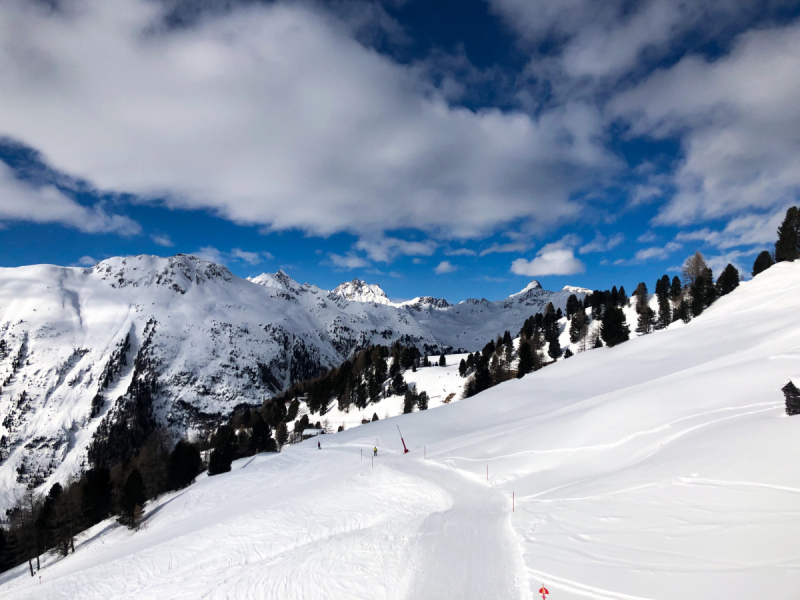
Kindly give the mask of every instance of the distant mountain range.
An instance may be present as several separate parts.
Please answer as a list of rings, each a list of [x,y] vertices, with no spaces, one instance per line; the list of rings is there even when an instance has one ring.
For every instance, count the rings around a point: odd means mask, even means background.
[[[234,276],[226,267],[189,255],[161,257],[141,255],[106,259],[90,269],[44,265],[0,269],[0,505],[7,506],[23,486],[62,480],[86,464],[87,450],[100,426],[122,418],[134,393],[146,381],[154,418],[180,436],[231,411],[237,404],[258,404],[292,384],[341,363],[356,350],[372,344],[411,343],[428,353],[477,350],[506,329],[515,334],[528,316],[543,311],[549,301],[562,310],[571,293],[581,298],[590,290],[569,287],[557,292],[546,291],[534,280],[524,290],[500,301],[470,299],[458,304],[427,296],[400,303],[391,302],[380,287],[355,279],[329,291],[295,281],[283,271],[247,279]]]

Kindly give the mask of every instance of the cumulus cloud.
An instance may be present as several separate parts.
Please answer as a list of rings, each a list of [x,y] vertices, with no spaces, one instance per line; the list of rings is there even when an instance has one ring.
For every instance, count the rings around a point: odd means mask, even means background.
[[[335,253],[329,253],[328,256],[332,264],[336,267],[342,269],[348,269],[362,268],[370,265],[369,261],[352,253],[349,252],[344,255],[340,255]]]
[[[151,237],[152,241],[156,244],[163,247],[171,247],[175,245],[169,236],[165,234],[152,234]]]
[[[205,209],[238,223],[264,225],[271,231],[295,227],[320,236],[347,230],[360,236],[406,228],[422,230],[440,239],[483,236],[513,221],[541,230],[582,214],[573,194],[596,180],[598,174],[621,164],[603,145],[603,117],[598,107],[577,100],[531,115],[490,109],[475,111],[449,105],[446,92],[435,86],[426,65],[402,65],[358,42],[351,24],[311,3],[248,3],[195,20],[182,28],[163,27],[164,4],[142,0],[63,2],[56,11],[37,3],[9,0],[0,15],[0,132],[40,150],[54,168],[84,178],[102,190],[128,193],[175,208]],[[376,261],[382,250],[363,249]]]
[[[453,272],[457,270],[457,266],[453,265],[448,261],[442,261],[435,267],[434,272],[437,274],[444,274]]]
[[[0,219],[10,222],[21,221],[36,223],[56,223],[88,233],[115,233],[128,236],[138,234],[141,230],[140,225],[128,217],[107,213],[102,203],[89,207],[80,204],[69,197],[53,185],[38,186],[18,179],[9,166],[0,160]]]
[[[512,261],[511,272],[518,275],[533,276],[560,275],[568,275],[585,272],[585,265],[574,254],[574,246],[578,241],[575,236],[569,235],[556,242],[543,246],[532,260],[521,258]]]
[[[365,252],[371,260],[382,262],[390,262],[399,255],[412,256],[428,256],[432,255],[437,246],[432,240],[418,241],[410,241],[393,237],[367,237],[359,240],[355,245],[357,249]]]
[[[92,257],[87,255],[82,257],[77,260],[77,265],[82,266],[94,266],[98,261]]]
[[[510,243],[500,244],[496,243],[485,249],[480,252],[481,257],[489,254],[498,253],[518,253],[525,252],[529,246],[527,242],[521,241],[508,242]]]
[[[449,256],[475,256],[478,254],[474,250],[466,248],[459,248],[457,249],[453,249],[445,251],[445,254]]]
[[[637,263],[641,263],[650,260],[663,260],[678,250],[682,248],[682,244],[675,242],[668,242],[664,247],[650,247],[638,250],[630,262]]]
[[[590,242],[580,248],[579,253],[584,254],[596,252],[605,252],[614,248],[621,244],[625,239],[624,234],[620,233],[614,234],[607,238],[597,231],[595,238]]]
[[[676,194],[663,206],[655,220],[656,224],[692,225],[702,220],[729,218],[754,211],[774,210],[796,200],[800,189],[800,22],[789,26],[754,30],[741,35],[728,55],[714,60],[689,55],[672,67],[655,73],[633,88],[612,100],[609,107],[612,115],[629,120],[632,134],[663,138],[681,134],[685,157],[673,176]]]
[[[274,258],[270,252],[255,252],[245,251],[239,248],[235,248],[230,251],[222,251],[212,246],[205,246],[192,253],[194,255],[214,263],[226,265],[232,262],[243,262],[252,265],[260,264],[263,260]]]

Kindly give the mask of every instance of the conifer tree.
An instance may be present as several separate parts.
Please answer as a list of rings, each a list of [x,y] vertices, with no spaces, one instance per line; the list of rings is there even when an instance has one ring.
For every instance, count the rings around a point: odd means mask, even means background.
[[[558,341],[557,337],[555,337],[550,340],[548,348],[548,355],[555,361],[561,356],[562,352],[561,348]]]
[[[275,441],[278,442],[278,447],[282,449],[289,437],[289,431],[287,427],[285,421],[281,421],[278,426],[275,430]]]
[[[755,276],[771,267],[774,263],[773,259],[768,251],[764,250],[757,257],[754,262],[752,271],[752,275]]]
[[[93,525],[103,520],[110,514],[111,506],[112,489],[109,468],[98,467],[87,471],[81,490],[81,513],[87,526]]]
[[[636,298],[636,310],[637,314],[642,315],[646,308],[648,308],[648,290],[646,285],[644,282],[640,282],[637,287],[634,293],[634,297]]]
[[[637,332],[641,334],[649,334],[654,330],[657,323],[656,314],[650,306],[646,306],[637,320]]]
[[[722,272],[717,280],[716,288],[718,296],[723,296],[733,291],[739,284],[739,272],[732,264],[728,264]]]
[[[215,446],[209,458],[208,476],[212,476],[230,471],[232,462],[235,457],[235,437],[232,428],[226,425],[222,425],[215,435],[216,441]]]
[[[791,261],[800,257],[800,210],[796,207],[790,207],[787,211],[785,217],[778,230],[778,239],[775,245],[775,262]]]
[[[517,370],[517,378],[521,378],[533,369],[533,359],[531,346],[528,342],[523,340],[520,344],[519,351],[519,358]]]
[[[573,353],[570,348],[567,348],[564,352],[564,353],[563,357],[566,359],[573,356]]]
[[[466,361],[462,358],[459,364],[459,375],[463,378],[466,374],[467,368]]]
[[[628,340],[630,331],[623,311],[620,307],[608,306],[604,314],[601,325],[601,334],[603,342],[608,346],[612,347]]]
[[[618,306],[623,307],[627,305],[628,300],[624,286],[620,286],[618,294]]]
[[[440,355],[438,363],[440,367],[442,367],[446,366],[446,359],[444,353],[440,354]]]
[[[180,440],[175,447],[170,455],[168,467],[167,482],[167,491],[175,490],[183,488],[191,484],[202,469],[202,460],[198,447],[184,440]]]
[[[135,518],[137,507],[140,511],[146,500],[146,491],[143,478],[141,472],[135,467],[128,476],[121,492],[119,503],[121,512],[120,517],[120,522],[133,529],[138,528],[138,519]]]
[[[419,396],[417,401],[418,409],[421,411],[428,409],[429,400],[427,392],[423,391],[419,393]]]

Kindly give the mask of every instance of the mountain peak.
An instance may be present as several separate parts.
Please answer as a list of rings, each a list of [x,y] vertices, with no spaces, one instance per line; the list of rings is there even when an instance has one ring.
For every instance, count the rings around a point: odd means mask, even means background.
[[[542,284],[536,280],[532,280],[525,288],[520,291],[516,293],[511,295],[510,297],[514,297],[522,295],[527,293],[531,291],[538,290],[536,291],[543,290]]]
[[[342,283],[329,293],[331,297],[341,298],[352,301],[377,303],[378,304],[392,304],[388,297],[379,285],[373,284],[367,284],[365,281],[355,278],[351,281]]]

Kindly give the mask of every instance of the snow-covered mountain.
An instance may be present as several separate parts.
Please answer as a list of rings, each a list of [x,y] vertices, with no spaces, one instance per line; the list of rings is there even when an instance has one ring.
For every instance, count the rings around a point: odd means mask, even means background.
[[[343,283],[336,287],[329,295],[333,299],[343,299],[351,301],[390,305],[394,305],[379,285],[371,285],[361,280],[353,279],[352,281]]]
[[[553,599],[796,599],[800,585],[797,552],[800,475],[795,458],[800,450],[800,416],[786,417],[781,387],[800,373],[800,264],[781,262],[720,299],[697,318],[613,347],[582,353],[459,402],[328,435],[293,446],[280,454],[263,454],[235,462],[231,473],[201,478],[190,488],[162,496],[145,506],[144,527],[135,533],[108,520],[81,535],[69,557],[45,556],[39,578],[30,577],[27,563],[0,577],[0,596],[11,599],[198,598],[322,599],[423,598],[532,598],[543,584]],[[404,455],[396,424],[411,452]],[[374,445],[379,448],[374,463],[368,455]]]
[[[0,503],[5,507],[22,487],[63,480],[86,462],[87,451],[98,432],[108,438],[113,424],[134,418],[142,435],[160,423],[180,434],[221,416],[241,403],[258,404],[291,384],[342,362],[357,348],[400,340],[430,354],[458,349],[477,350],[503,330],[517,331],[526,317],[542,310],[549,300],[563,309],[569,294],[535,289],[500,302],[470,301],[453,306],[442,300],[423,298],[404,304],[391,303],[379,287],[352,280],[331,292],[296,282],[283,271],[246,280],[235,276],[226,268],[193,256],[179,255],[166,258],[145,255],[104,260],[91,269],[45,265],[0,269]]]

